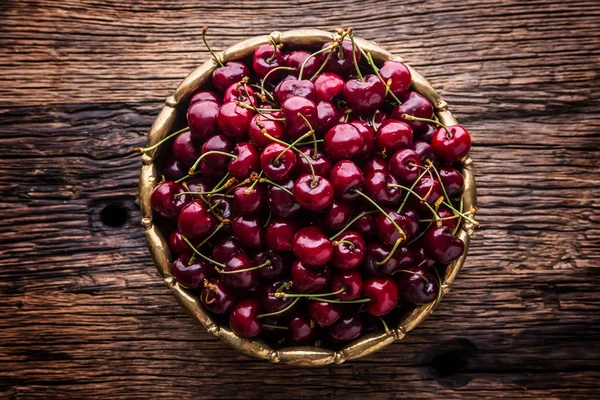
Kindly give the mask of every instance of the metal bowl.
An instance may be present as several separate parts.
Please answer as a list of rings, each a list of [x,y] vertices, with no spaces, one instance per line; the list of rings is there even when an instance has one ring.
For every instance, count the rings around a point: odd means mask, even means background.
[[[198,299],[177,283],[169,269],[172,259],[167,242],[153,221],[150,197],[153,190],[160,181],[160,175],[154,163],[156,151],[142,155],[142,166],[139,184],[139,199],[142,216],[141,222],[146,231],[147,243],[155,265],[181,306],[195,320],[201,323],[210,333],[242,353],[273,362],[310,366],[316,366],[342,362],[359,358],[380,350],[394,341],[399,340],[425,320],[434,310],[441,298],[428,305],[416,308],[387,333],[382,331],[365,335],[337,351],[312,346],[290,347],[276,350],[261,341],[239,337],[227,327],[216,324]],[[178,115],[185,114],[185,108],[191,95],[208,81],[217,65],[212,57],[188,75],[171,96],[166,99],[165,105],[153,124],[147,140],[147,146],[154,145],[173,130]],[[269,43],[269,38],[290,47],[315,47],[334,39],[337,34],[315,29],[300,29],[283,32],[273,32],[269,35],[253,37],[233,45],[217,55],[223,62],[250,57],[258,46]],[[409,66],[412,77],[412,88],[427,98],[433,104],[436,116],[445,125],[456,125],[457,121],[448,110],[448,106],[425,78]],[[451,285],[464,263],[469,247],[470,238],[474,230],[474,225],[463,218],[457,236],[465,242],[465,251],[461,257],[448,266],[441,286],[443,295],[448,293]],[[467,157],[462,160],[462,170],[465,180],[465,186],[462,198],[465,210],[469,210],[476,206],[476,188],[472,170],[473,164],[471,159]],[[372,54],[375,61],[380,64],[387,60],[402,60],[371,42],[356,38],[357,44]]]

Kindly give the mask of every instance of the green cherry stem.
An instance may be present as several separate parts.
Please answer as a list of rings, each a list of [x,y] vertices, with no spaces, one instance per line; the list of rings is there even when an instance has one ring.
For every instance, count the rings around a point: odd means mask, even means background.
[[[189,174],[187,175],[186,175],[183,177],[175,181],[176,183],[180,183],[191,177]]]
[[[269,211],[268,216],[265,223],[263,224],[263,228],[266,228],[269,224],[271,220],[272,216],[272,213],[273,212]]]
[[[267,73],[263,78],[261,82],[260,89],[260,91],[261,95],[265,95],[266,92],[264,88],[264,85],[270,75],[275,72],[283,70],[294,71],[297,69],[293,67],[289,67],[281,66],[272,69],[269,71]]]
[[[338,44],[337,42],[333,42],[335,43],[311,54],[305,59],[301,66],[298,77],[298,80],[302,80],[304,69],[306,64],[308,60],[314,57],[327,51],[332,50],[339,45]]]
[[[164,143],[181,133],[185,132],[189,130],[189,127],[186,127],[173,133],[167,136],[154,145],[144,148],[135,147],[134,150],[135,151],[143,154],[153,150],[157,148]]]
[[[355,43],[354,37],[353,34],[353,28],[349,27],[351,28],[348,28],[348,35],[351,41],[352,45],[352,52],[353,60],[356,71],[358,77],[361,82],[364,82],[364,79],[359,67],[356,55],[355,48],[359,48],[358,47]]]
[[[269,115],[266,113],[281,111],[280,109],[260,109],[255,106],[251,101],[249,106],[248,104],[238,101],[236,101],[235,104],[240,107],[243,108],[253,111],[254,111],[262,117],[269,120],[274,121],[285,121],[285,118],[277,118]],[[256,121],[257,123],[260,121]]]
[[[204,43],[208,50],[211,54],[216,63],[221,67],[225,66],[224,65],[222,62],[216,55],[208,44],[206,40],[206,33],[208,29],[207,25],[202,28],[202,39]]]
[[[304,115],[300,113],[296,114],[302,118],[309,129],[309,133],[311,133],[312,140],[313,144],[313,159],[317,159],[318,148],[314,129],[312,125]],[[298,140],[294,143],[295,145],[297,141],[298,143]]]
[[[459,221],[453,232],[453,235],[457,235],[456,234],[460,228],[460,226],[462,221]],[[463,212],[464,202],[462,198],[461,197],[460,204],[460,209],[461,213]]]
[[[351,304],[366,303],[372,301],[372,299],[368,298],[359,299],[353,300],[339,300],[329,299],[317,297],[314,297],[310,299],[312,300],[322,302],[330,303]]]
[[[312,181],[313,187],[317,185],[316,178],[317,176],[311,161],[309,157],[301,151],[296,148],[293,148],[298,154],[305,158],[311,171],[312,177]],[[270,135],[265,131],[265,132],[262,132],[264,136],[271,140],[275,142],[283,145],[288,146],[288,143],[287,143],[276,138]]]
[[[396,251],[398,247],[402,241],[402,239],[398,239],[395,243],[393,247],[388,254],[385,259],[376,262],[375,264],[378,265],[382,265],[388,262],[389,260],[393,255]]]
[[[437,126],[441,126],[446,132],[448,137],[451,138],[452,136],[446,126],[442,123],[436,120],[418,117],[407,114],[401,114],[401,118],[408,121],[415,121],[426,122],[431,123]]]
[[[331,56],[333,53],[333,51],[330,51],[324,61],[319,68],[313,75],[309,80],[309,81],[313,82],[316,78],[323,70],[324,69],[331,58]]]
[[[213,236],[217,234],[220,229],[226,224],[222,222],[217,226],[213,232],[198,245],[195,249],[199,251],[201,247],[207,243]],[[190,258],[190,262],[192,262],[195,258],[196,254],[194,252]]]
[[[300,300],[300,298],[296,298],[286,307],[281,310],[269,313],[264,314],[260,314],[256,317],[259,318],[264,318],[279,315],[286,312],[292,308],[293,308],[296,303]]]
[[[211,191],[214,192],[218,192],[222,190],[221,185],[227,185],[223,187],[226,187],[231,185],[231,183],[228,184],[229,172],[227,172],[223,178],[217,183]]]
[[[207,261],[213,264],[221,267],[225,267],[225,264],[217,262],[216,261],[209,258],[203,254],[198,251],[194,246],[186,237],[182,236],[182,239],[188,244],[195,254],[196,254]]]
[[[275,325],[269,324],[264,324],[263,322],[262,327],[272,328],[271,329],[289,330],[289,328],[284,326]]]
[[[349,246],[350,248],[350,250],[354,250],[356,246],[353,242],[347,240],[343,240],[335,241],[336,240],[332,241],[332,243],[333,246],[337,246],[340,244],[345,244]]]
[[[384,85],[386,88],[386,96],[387,98],[387,93],[391,94],[392,98],[399,104],[403,104],[402,103],[398,98],[390,89],[390,82],[386,82],[381,76],[379,72],[379,68],[376,66],[371,54],[366,52],[359,47],[359,49],[373,70],[373,71],[380,80]]]
[[[373,210],[371,211],[367,211],[360,214],[354,218],[345,226],[338,232],[334,235],[329,238],[331,242],[332,241],[341,234],[343,233],[351,226],[357,221],[361,218],[367,215],[373,214],[378,212],[377,210]]]
[[[293,149],[297,146],[298,143],[307,138],[311,136],[314,136],[314,132],[311,128],[311,130],[305,134],[301,136],[293,142],[291,144],[287,145],[286,149],[281,152],[273,161],[274,164],[277,165],[279,160],[288,150]],[[301,115],[300,113],[297,115]]]
[[[428,169],[427,169],[422,172],[411,186],[410,188],[411,192],[417,184],[423,177],[428,171]],[[410,192],[406,194],[403,201],[399,207],[397,211],[399,213],[402,211],[409,197],[410,193]]]
[[[277,183],[267,178],[261,178],[260,181],[260,183],[265,183],[270,184],[282,190],[291,196],[293,196],[293,194],[291,191]]]
[[[252,183],[243,193],[246,195],[250,195],[252,191],[261,178],[263,173],[262,169],[261,171],[258,175],[254,176],[251,175]]]
[[[266,260],[265,262],[257,266],[255,266],[248,268],[237,270],[230,271],[224,270],[217,268],[215,268],[219,274],[234,274],[252,271],[255,270],[265,267],[271,264],[271,260]]]
[[[293,293],[277,292],[268,294],[272,296],[279,299],[288,298],[297,298],[306,297],[310,298],[317,297],[321,297],[334,296],[342,293],[347,289],[343,287],[338,290],[334,292],[329,293],[307,294],[300,293],[300,294]]]
[[[269,38],[269,40],[270,44],[274,47],[272,56],[267,59],[266,58],[267,63],[271,63],[275,60],[278,48],[279,48],[277,43],[271,38]]]
[[[430,282],[425,276],[420,273],[408,270],[400,269],[398,269],[391,273],[391,275],[393,275],[399,272],[405,273],[418,276],[424,280],[428,285]]]
[[[407,191],[411,194],[412,194],[420,200],[422,204],[424,204],[432,213],[436,221],[439,220],[439,216],[436,211],[430,206],[428,202],[423,200],[425,199],[419,195],[412,189],[402,185],[396,184],[388,184],[388,187],[395,187],[400,188]]]
[[[384,328],[385,333],[389,336],[393,335],[389,328],[386,322],[382,317],[378,317],[382,324]]]
[[[366,195],[360,191],[356,189],[352,190],[358,194],[373,205],[374,206],[391,222],[400,234],[402,240],[406,240],[406,234],[391,217],[374,201]]]
[[[238,157],[232,154],[214,150],[212,151],[208,151],[205,153],[201,154],[191,167],[188,172],[189,175],[194,175],[196,169],[202,160],[203,159],[207,156],[212,154],[216,154],[226,156],[235,159]]]
[[[442,283],[443,285],[442,279],[437,269],[438,268],[433,268],[434,273],[435,273],[438,280],[438,295],[436,299],[436,302],[439,302],[443,294],[442,287]]]
[[[316,139],[316,137],[317,136],[313,135],[313,141],[307,142],[298,143],[298,147],[300,147],[313,144],[316,142],[317,143],[321,143],[325,141],[322,139]]]

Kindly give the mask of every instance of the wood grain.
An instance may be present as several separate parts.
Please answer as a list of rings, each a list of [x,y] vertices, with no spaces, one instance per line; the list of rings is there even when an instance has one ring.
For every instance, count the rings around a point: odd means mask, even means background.
[[[56,1],[3,1],[0,12],[0,308],[0,398],[292,398],[447,399],[462,398],[594,398],[598,392],[600,345],[600,84],[600,4],[596,1],[379,1],[374,3],[346,1],[253,1],[212,3],[78,0]],[[199,35],[204,24],[210,25],[211,42],[217,50],[251,35],[302,27],[352,26],[363,36],[402,56],[428,78],[449,103],[455,116],[472,132],[482,228],[475,234],[466,266],[437,312],[415,331],[382,352],[348,364],[311,369],[269,364],[242,356],[212,338],[182,312],[157,275],[146,249],[136,198],[140,160],[131,150],[142,142],[163,101],[187,73],[208,56]],[[128,214],[123,223],[113,213],[120,208]]]

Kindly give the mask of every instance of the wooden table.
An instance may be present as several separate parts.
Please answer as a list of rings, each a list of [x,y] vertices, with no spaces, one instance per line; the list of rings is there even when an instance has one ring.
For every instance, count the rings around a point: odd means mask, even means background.
[[[0,398],[284,398],[288,399],[513,398],[592,398],[598,395],[600,344],[600,95],[600,3],[596,1],[382,1],[375,3],[348,1],[304,1],[185,2],[66,0],[4,1],[0,7],[0,310]],[[373,40],[403,57],[431,80],[472,135],[482,227],[475,235],[465,269],[435,314],[414,332],[382,352],[349,364],[313,369],[271,364],[242,356],[210,336],[182,312],[156,272],[147,251],[136,198],[140,159],[131,149],[141,144],[164,100],[187,73],[208,57],[200,36],[203,24],[211,25],[210,40],[217,50],[248,36],[301,27],[333,28],[352,25],[361,37]]]

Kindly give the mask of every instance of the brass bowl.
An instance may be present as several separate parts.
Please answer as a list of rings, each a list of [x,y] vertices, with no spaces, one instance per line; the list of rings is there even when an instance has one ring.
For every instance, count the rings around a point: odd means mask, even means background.
[[[199,322],[212,334],[230,346],[245,354],[274,362],[310,366],[316,366],[352,360],[376,352],[396,340],[400,340],[429,316],[442,298],[426,306],[419,307],[410,313],[389,333],[379,332],[368,334],[347,345],[338,352],[313,346],[291,347],[275,350],[261,341],[242,338],[238,336],[227,327],[217,325],[198,300],[176,282],[169,269],[172,259],[167,242],[153,221],[150,197],[153,190],[160,181],[160,176],[154,164],[156,151],[142,155],[142,166],[139,184],[139,199],[142,216],[141,222],[146,231],[147,243],[155,265],[180,304],[192,318]],[[147,140],[147,146],[154,145],[171,132],[180,113],[192,94],[209,80],[217,65],[212,57],[188,75],[171,96],[166,99],[165,105],[153,124]],[[294,47],[306,47],[320,45],[335,38],[337,34],[315,29],[300,29],[283,32],[273,32],[269,35],[253,37],[233,45],[217,55],[223,62],[242,59],[252,55],[257,46],[269,43],[269,37],[277,42]],[[457,121],[448,110],[448,106],[425,78],[409,66],[412,77],[412,88],[432,102],[437,118],[446,125],[456,125]],[[464,263],[468,251],[470,238],[474,230],[474,225],[463,218],[457,236],[465,242],[465,251],[461,257],[448,266],[441,286],[443,295],[448,293],[451,285]],[[473,162],[467,156],[462,162],[465,185],[463,196],[464,209],[469,210],[476,205],[476,188],[472,170]],[[356,38],[357,43],[372,54],[375,61],[381,63],[387,60],[403,61],[372,42]]]

